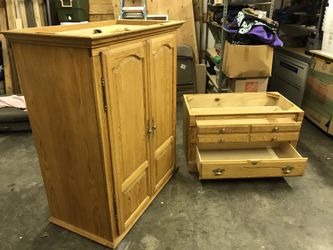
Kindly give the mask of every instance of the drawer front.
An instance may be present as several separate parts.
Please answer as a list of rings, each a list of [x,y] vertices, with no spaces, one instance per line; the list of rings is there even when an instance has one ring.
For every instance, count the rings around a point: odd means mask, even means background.
[[[198,126],[198,134],[220,134],[239,133],[247,133],[250,131],[250,127],[247,125],[226,125],[224,126]]]
[[[305,164],[301,163],[293,163],[277,164],[277,166],[273,166],[274,164],[269,165],[271,166],[253,166],[246,163],[242,164],[227,165],[223,164],[221,165],[215,164],[202,164],[202,170],[200,174],[200,179],[216,179],[239,178],[247,178],[270,177],[279,177],[296,176],[300,176],[304,174],[305,168]]]
[[[197,142],[198,144],[202,144],[213,143],[213,144],[218,143],[240,142],[249,142],[249,135],[247,134],[228,134],[218,135],[210,134],[202,135],[202,134],[197,136]]]
[[[262,142],[287,141],[297,141],[299,137],[299,133],[297,132],[286,132],[284,133],[255,133],[250,135],[250,141],[253,142]]]
[[[294,122],[296,123],[284,124],[270,124],[252,125],[251,128],[251,132],[257,133],[255,132],[291,132],[295,131],[296,132],[300,131],[301,125],[301,123],[298,123]]]
[[[196,161],[200,179],[213,179],[236,178],[272,177],[297,176],[303,175],[306,167],[307,159],[302,157],[290,143],[281,143],[274,148],[269,147],[249,149],[234,149],[212,150],[200,150],[196,147]]]

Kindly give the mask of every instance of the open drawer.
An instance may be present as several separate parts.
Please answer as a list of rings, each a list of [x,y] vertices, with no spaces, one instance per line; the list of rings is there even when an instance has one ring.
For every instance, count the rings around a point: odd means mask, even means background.
[[[196,160],[199,174],[199,179],[213,179],[236,178],[272,177],[297,176],[303,175],[306,167],[307,159],[302,157],[290,143],[281,143],[274,146],[257,148],[235,149],[203,150],[197,148]]]

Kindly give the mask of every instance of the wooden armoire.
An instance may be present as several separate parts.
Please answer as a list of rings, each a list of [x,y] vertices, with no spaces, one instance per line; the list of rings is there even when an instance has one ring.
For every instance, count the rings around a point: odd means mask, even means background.
[[[175,170],[176,58],[175,31],[182,25],[183,21],[145,21],[113,20],[109,21],[65,26],[56,26],[7,31],[5,35],[12,45],[20,81],[26,101],[51,214],[51,222],[110,247],[116,247],[171,177]]]

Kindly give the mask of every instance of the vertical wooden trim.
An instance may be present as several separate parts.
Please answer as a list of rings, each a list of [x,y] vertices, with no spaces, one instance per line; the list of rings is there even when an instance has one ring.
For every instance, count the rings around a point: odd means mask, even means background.
[[[173,57],[173,73],[172,71],[173,77],[173,89],[172,87],[173,95],[173,138],[174,136],[173,145],[173,150],[174,152],[172,156],[172,165],[173,163],[175,168],[176,166],[176,124],[177,120],[176,116],[177,110],[177,92],[176,88],[177,88],[176,84],[177,80],[177,51],[176,36],[176,32],[173,32]]]
[[[14,4],[14,0],[6,0],[6,8],[8,24],[8,28],[11,29],[16,29],[16,22],[15,24],[16,17],[16,13]]]
[[[117,224],[115,216],[114,199],[114,187],[111,158],[111,150],[109,138],[109,132],[107,120],[106,112],[104,112],[103,93],[101,93],[102,88],[101,83],[101,78],[104,77],[102,71],[101,56],[96,56],[91,58],[91,62],[93,75],[92,77],[94,85],[95,104],[97,116],[97,120],[99,127],[99,132],[101,147],[101,156],[103,160],[105,179],[104,179],[107,197],[106,198],[108,204],[109,216],[109,221],[111,229],[111,233],[112,241],[116,239],[118,235]]]
[[[16,29],[22,29],[23,27],[23,25],[20,11],[19,7],[18,0],[14,0],[14,5],[15,9],[16,17],[15,21]]]
[[[38,0],[38,4],[39,14],[40,18],[41,26],[45,26],[46,24],[45,13],[44,4],[44,0]]]
[[[0,35],[0,39],[2,42],[2,49],[3,59],[4,71],[5,89],[7,95],[9,95],[13,93],[12,72],[11,67],[9,54],[8,47],[8,43],[7,41],[1,33]]]
[[[123,221],[122,223],[121,215],[122,209],[121,194],[121,188],[118,180],[119,176],[119,175],[117,166],[114,166],[114,158],[113,160],[114,155],[112,149],[111,150],[111,165],[113,165],[112,170],[112,174],[114,182],[113,181],[114,192],[112,195],[114,196],[117,203],[116,205],[115,203],[115,209],[117,209],[118,214],[118,218],[116,219],[117,223],[116,222],[117,230],[118,234],[121,234],[122,230],[122,225],[120,225],[125,223]],[[110,81],[108,73],[108,67],[110,67],[108,64],[107,59],[107,55],[103,52],[101,52],[100,57],[102,68],[102,74],[106,83],[105,85],[105,89],[106,101],[109,108],[107,112],[107,120],[108,128],[111,128],[108,132],[110,140],[110,147],[112,147],[112,129],[111,131],[112,123],[112,117],[110,113],[111,111],[111,104],[109,100],[111,99],[110,94],[111,89],[110,88],[109,84],[108,84]]]
[[[34,18],[36,25],[36,27],[40,27],[42,26],[40,12],[38,0],[32,0],[33,10],[34,14]]]
[[[147,76],[148,76],[147,81],[147,101],[148,105],[147,110],[148,108],[148,114],[149,124],[151,124],[152,120],[152,105],[153,107],[152,98],[152,92],[151,90],[153,78],[152,80],[152,68],[151,70],[152,64],[152,50],[153,48],[151,40],[147,40],[146,43],[146,48]],[[151,138],[149,138],[149,148],[150,152],[149,156],[150,166],[149,172],[150,176],[150,188],[149,192],[151,196],[152,196],[155,190],[155,184],[154,186],[155,181],[154,170],[156,166],[154,152],[154,146],[152,142]]]
[[[26,13],[25,3],[24,0],[18,0],[18,6],[20,13],[23,26],[23,28],[27,28],[28,26],[27,18]]]

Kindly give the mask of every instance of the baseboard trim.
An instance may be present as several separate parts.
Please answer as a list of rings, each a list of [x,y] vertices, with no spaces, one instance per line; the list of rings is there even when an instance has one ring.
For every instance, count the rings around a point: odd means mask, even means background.
[[[112,248],[114,248],[114,244],[110,241],[106,239],[100,237],[84,230],[68,223],[56,218],[51,216],[49,219],[50,222],[61,227],[78,234],[89,239],[94,241],[102,245]]]

